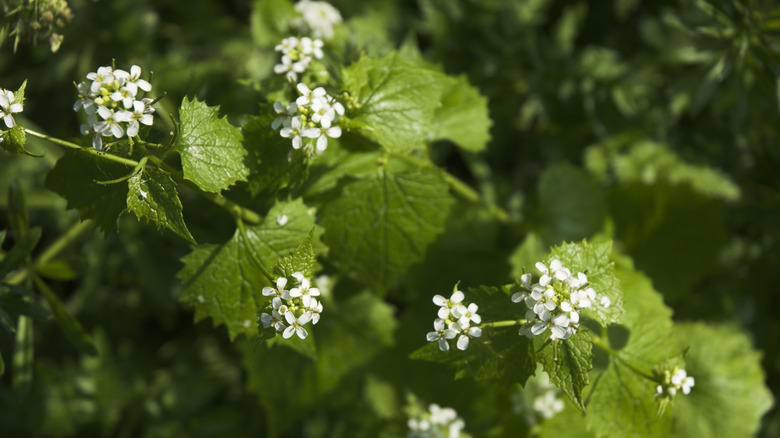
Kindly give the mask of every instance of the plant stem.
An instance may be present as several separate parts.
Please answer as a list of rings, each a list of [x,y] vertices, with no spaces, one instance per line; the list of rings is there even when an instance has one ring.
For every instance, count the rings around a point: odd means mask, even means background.
[[[485,201],[478,192],[456,177],[442,169],[438,169],[442,172],[443,177],[453,191],[466,200],[471,202],[483,204],[492,215],[498,220],[502,222],[509,222],[509,214],[502,208],[492,203]],[[429,162],[412,156],[390,153],[392,157],[397,158],[409,164],[422,167],[432,165]]]
[[[493,328],[510,327],[524,324],[529,321],[526,319],[519,319],[517,320],[510,320],[482,323],[481,326],[483,328],[491,327]]]
[[[88,219],[74,225],[47,248],[41,254],[38,258],[29,265],[27,269],[20,271],[8,280],[8,284],[19,284],[26,279],[35,268],[50,261],[60,254],[64,249],[80,236],[84,232],[92,228],[92,221]]]
[[[24,128],[24,132],[28,134],[71,149],[76,149],[82,151],[82,152],[108,161],[112,161],[134,167],[138,165],[138,162],[134,160],[125,158],[110,154],[100,152],[92,148],[83,147],[77,144],[56,138]]]
[[[607,341],[600,337],[594,336],[593,335],[592,340],[594,345],[595,345],[611,356],[620,362],[625,366],[635,373],[647,379],[655,382],[662,383],[659,379],[637,368],[630,363],[621,356],[619,352],[613,349],[609,346]]]

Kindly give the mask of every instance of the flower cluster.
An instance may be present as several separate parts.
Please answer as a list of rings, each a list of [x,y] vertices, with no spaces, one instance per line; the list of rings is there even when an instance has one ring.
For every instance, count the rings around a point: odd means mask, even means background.
[[[298,272],[291,274],[297,282],[296,287],[286,290],[288,279],[280,276],[276,281],[276,288],[268,287],[263,288],[262,292],[263,296],[273,296],[270,308],[271,313],[261,313],[260,320],[264,328],[272,327],[286,339],[296,334],[303,340],[309,335],[303,326],[309,322],[313,325],[318,322],[323,308],[322,303],[313,297],[320,296],[320,289],[311,287],[310,281],[304,277],[302,273]]]
[[[608,297],[604,296],[598,298],[594,289],[589,286],[587,276],[580,272],[576,276],[556,258],[549,265],[539,262],[535,266],[541,271],[542,275],[538,283],[532,285],[532,276],[528,273],[521,276],[521,291],[513,294],[511,298],[514,303],[524,302],[528,309],[525,318],[529,321],[521,327],[519,333],[530,338],[542,334],[549,328],[551,332],[550,339],[567,339],[577,331],[580,317],[579,312],[584,309],[592,307],[597,300],[601,306],[608,307],[611,303]]]
[[[448,340],[458,337],[456,344],[458,349],[467,350],[471,337],[480,337],[482,333],[482,327],[471,325],[481,323],[481,316],[477,314],[478,306],[474,303],[467,305],[463,303],[464,296],[463,292],[455,290],[449,299],[445,299],[442,295],[434,295],[433,303],[440,307],[438,311],[438,317],[434,322],[434,331],[427,333],[426,337],[429,342],[437,342],[441,351],[449,351]]]
[[[91,82],[83,81],[77,85],[79,99],[73,105],[74,111],[84,110],[87,116],[87,124],[81,126],[82,135],[93,134],[93,147],[98,150],[103,150],[103,137],[109,137],[122,138],[126,133],[128,137],[135,137],[138,133],[141,125],[152,126],[154,109],[152,99],[143,96],[153,88],[149,82],[141,78],[141,68],[134,64],[129,72],[109,66],[99,67],[96,72],[91,72],[85,77]]]
[[[333,26],[342,23],[342,18],[338,10],[329,3],[322,1],[301,0],[295,5],[295,9],[301,14],[301,17],[295,20],[293,25],[302,32],[309,32],[316,38],[333,38]]]
[[[664,372],[663,379],[663,383],[656,386],[656,397],[674,397],[680,389],[687,396],[696,382],[693,377],[688,376],[686,370],[675,367],[671,372],[668,370]]]
[[[522,391],[516,391],[511,394],[512,408],[514,414],[523,416],[528,425],[532,426],[538,423],[540,419],[546,420],[552,418],[564,409],[564,402],[559,396],[559,391],[550,383],[548,374],[544,371],[538,370],[536,376],[529,380]]]
[[[275,46],[275,51],[282,53],[281,63],[274,66],[274,72],[277,74],[284,74],[290,82],[296,82],[298,78],[298,74],[307,70],[314,59],[322,59],[323,55],[322,47],[324,43],[319,39],[312,39],[308,37],[299,38],[294,36],[286,38],[279,44]]]
[[[19,113],[23,111],[23,105],[15,96],[14,92],[4,89],[0,89],[0,118],[2,118],[7,128],[12,128],[16,125],[13,115],[15,113]],[[0,137],[0,141],[2,141],[2,137]]]
[[[328,138],[337,138],[341,136],[341,128],[337,125],[339,116],[344,115],[344,106],[334,98],[328,95],[324,88],[318,87],[312,90],[305,84],[299,82],[297,89],[301,95],[292,103],[285,107],[281,102],[275,102],[274,109],[279,116],[272,123],[271,128],[275,130],[281,127],[280,135],[285,138],[291,138],[293,149],[303,149],[308,154],[312,154],[315,142],[317,151],[323,151],[327,148]],[[304,145],[304,138],[313,140]]]
[[[408,420],[407,424],[409,428],[408,438],[457,438],[461,436],[461,431],[465,426],[465,422],[459,417],[454,409],[450,408],[443,408],[436,404],[430,404],[428,412]]]

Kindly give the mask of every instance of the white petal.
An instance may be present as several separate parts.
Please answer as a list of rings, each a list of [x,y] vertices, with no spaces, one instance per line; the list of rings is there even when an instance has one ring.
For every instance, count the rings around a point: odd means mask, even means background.
[[[461,350],[466,350],[468,346],[469,342],[469,337],[464,335],[461,335],[458,340],[457,343],[457,348]]]
[[[441,295],[437,295],[439,294],[433,296],[433,303],[437,305],[438,306],[442,306],[446,305],[446,299]]]
[[[438,332],[434,331],[432,332],[428,332],[426,336],[427,341],[432,342],[438,340]]]
[[[283,333],[283,338],[287,339],[291,337],[295,332],[295,327],[291,325],[286,328]]]
[[[451,303],[459,303],[464,299],[464,295],[463,292],[459,291],[455,291],[450,298]]]
[[[449,349],[449,345],[445,339],[440,339],[438,344],[441,351],[448,351]]]
[[[318,151],[324,151],[327,147],[328,141],[326,136],[322,134],[318,139],[316,143],[316,147]]]
[[[437,313],[438,317],[444,319],[448,318],[450,314],[450,309],[446,307],[440,307]]]

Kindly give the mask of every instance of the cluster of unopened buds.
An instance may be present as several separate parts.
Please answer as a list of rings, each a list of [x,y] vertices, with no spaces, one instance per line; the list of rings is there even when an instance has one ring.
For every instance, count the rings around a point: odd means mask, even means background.
[[[567,339],[575,333],[579,327],[580,311],[592,307],[596,302],[606,308],[612,303],[607,296],[598,297],[594,289],[589,286],[586,274],[580,272],[576,276],[557,259],[553,259],[549,265],[540,262],[536,263],[536,268],[543,273],[538,283],[532,284],[532,277],[530,273],[522,274],[521,279],[521,291],[512,295],[511,300],[516,303],[524,302],[528,309],[524,318],[529,321],[521,327],[519,334],[530,338],[545,333],[549,327],[551,333],[550,340]]]
[[[8,129],[12,128],[16,125],[13,114],[23,112],[23,105],[11,90],[0,89],[0,117]],[[3,138],[0,134],[0,142]]]
[[[152,90],[151,83],[141,78],[141,68],[134,64],[129,72],[109,66],[99,67],[96,72],[91,72],[85,77],[90,81],[83,81],[77,85],[79,96],[73,107],[74,111],[84,110],[87,117],[87,124],[81,126],[81,132],[85,135],[93,135],[93,147],[98,150],[103,150],[103,137],[122,138],[125,134],[129,137],[134,137],[138,135],[141,125],[152,126],[154,109],[152,99],[144,96]]]
[[[323,55],[322,47],[324,43],[319,39],[312,39],[308,37],[299,38],[294,36],[283,39],[281,43],[275,46],[275,51],[282,53],[281,63],[274,66],[274,72],[277,74],[284,74],[290,82],[294,82],[298,80],[298,75],[306,71],[314,59],[322,59]]]
[[[329,3],[322,1],[301,0],[295,5],[295,9],[302,15],[293,21],[293,26],[302,32],[308,33],[317,38],[332,38],[334,33],[333,26],[342,23],[342,17],[338,10]]]
[[[656,386],[656,397],[672,397],[676,395],[678,391],[682,391],[687,396],[696,382],[693,377],[688,376],[686,370],[675,367],[671,372],[668,370],[664,372],[663,379],[663,383]]]
[[[443,408],[436,404],[430,404],[428,412],[417,417],[411,418],[406,422],[409,428],[408,438],[456,438],[460,437],[462,431],[465,426],[465,422],[459,417],[454,409],[447,407]]]
[[[463,350],[467,349],[471,338],[481,337],[483,328],[475,324],[481,324],[481,316],[477,314],[478,306],[474,303],[466,305],[463,301],[465,297],[463,292],[455,290],[449,299],[445,299],[442,295],[434,295],[433,303],[440,307],[438,311],[438,318],[434,320],[434,331],[427,333],[426,338],[429,342],[438,342],[440,351],[449,351],[449,345],[448,340],[458,337],[456,344],[458,349]]]
[[[299,272],[292,274],[297,283],[296,287],[287,290],[288,279],[284,277],[277,278],[275,287],[265,287],[262,291],[263,296],[273,297],[268,309],[271,313],[262,313],[259,318],[264,328],[272,327],[286,339],[295,335],[304,340],[309,334],[303,326],[310,322],[314,325],[319,321],[323,306],[315,297],[320,295],[319,289],[312,287],[310,281]]]
[[[281,127],[280,135],[285,138],[291,138],[293,148],[297,150],[303,148],[307,154],[311,154],[316,143],[316,150],[321,152],[327,148],[328,138],[337,138],[341,136],[341,128],[337,126],[339,117],[343,115],[345,110],[343,105],[334,98],[328,95],[324,88],[318,87],[312,90],[305,84],[299,83],[296,87],[300,94],[296,101],[286,106],[280,102],[275,102],[274,109],[278,116],[272,123],[271,128],[275,130]],[[304,138],[312,140],[304,143]]]

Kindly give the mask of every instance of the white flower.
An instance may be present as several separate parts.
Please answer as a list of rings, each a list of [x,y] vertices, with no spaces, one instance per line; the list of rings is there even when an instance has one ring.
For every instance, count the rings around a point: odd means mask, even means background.
[[[300,41],[301,50],[304,55],[313,55],[317,59],[323,58],[324,54],[322,48],[324,44],[322,40],[318,39],[313,40],[308,37],[303,37]]]
[[[607,297],[606,296],[602,296],[602,297],[600,300],[600,304],[605,308],[609,307],[611,304],[611,300]]]
[[[310,314],[306,313],[303,314],[297,318],[293,314],[292,312],[288,312],[285,314],[285,318],[289,326],[283,331],[283,338],[287,339],[291,337],[293,334],[297,334],[300,339],[304,339],[308,336],[308,332],[302,326],[309,322],[311,318]]]
[[[12,91],[4,89],[0,89],[0,118],[2,118],[7,128],[13,128],[16,124],[12,114],[23,112],[23,105],[20,103],[14,103],[15,97]]]
[[[445,299],[442,295],[434,295],[433,300],[434,304],[440,306],[438,313],[439,318],[445,319],[449,317],[451,309],[456,305],[463,301],[465,295],[460,291],[455,291],[449,299]]]
[[[311,34],[317,38],[329,38],[333,37],[333,26],[342,22],[342,18],[338,10],[327,2],[321,1],[300,0],[295,6],[296,10],[301,13],[303,22],[299,24],[299,27],[306,27],[311,30]]]
[[[443,319],[439,318],[434,321],[434,331],[427,333],[426,338],[429,342],[438,341],[438,346],[441,351],[448,351],[449,349],[448,339],[453,339],[459,332],[451,327],[445,328],[445,323]]]
[[[324,151],[327,147],[328,141],[328,137],[333,138],[339,138],[342,133],[341,128],[337,126],[327,128],[323,127],[317,128],[308,128],[304,130],[303,135],[309,138],[316,138],[316,149],[319,151]]]
[[[286,55],[297,48],[299,44],[299,39],[293,36],[283,39],[281,43],[275,46],[274,50],[282,53]]]
[[[458,323],[463,327],[468,327],[472,322],[476,324],[481,324],[481,316],[477,314],[478,307],[476,303],[472,303],[467,307],[462,304],[456,305],[452,310],[452,315],[458,319]]]
[[[124,114],[120,110],[119,119],[117,119],[117,115],[114,111],[109,109],[104,106],[99,106],[97,112],[103,120],[95,126],[95,130],[104,136],[112,135],[117,138],[121,138],[124,134],[124,129],[119,124]]]
[[[533,408],[540,416],[546,419],[550,419],[557,413],[563,410],[564,406],[563,401],[557,398],[554,390],[548,390],[542,395],[535,398],[533,402]]]
[[[280,115],[272,122],[271,128],[275,130],[282,126],[284,122],[292,118],[297,112],[297,106],[294,102],[285,107],[280,101],[276,101],[273,107],[275,112]]]
[[[96,72],[91,72],[87,74],[86,78],[93,81],[90,87],[91,93],[99,93],[100,89],[103,85],[112,83],[115,79],[113,75],[113,68],[106,66],[102,67],[99,67]]]
[[[676,387],[680,387],[685,395],[688,395],[695,383],[694,378],[687,376],[687,372],[683,369],[678,369],[676,373],[671,377],[671,383]]]
[[[281,60],[281,64],[274,65],[274,72],[278,74],[285,74],[288,80],[292,82],[297,80],[298,74],[304,72],[308,66],[308,57],[298,61],[293,61],[288,55],[284,55]]]
[[[276,288],[268,287],[264,287],[262,290],[262,296],[270,296],[283,297],[285,294],[285,287],[288,281],[286,277],[279,277],[276,281]]]
[[[324,97],[314,99],[311,103],[311,109],[313,112],[311,119],[313,122],[318,123],[324,128],[329,128],[336,117],[336,111],[328,102]]]
[[[290,297],[297,298],[295,297],[300,297],[305,307],[309,307],[310,303],[311,297],[320,295],[320,292],[318,288],[311,288],[309,280],[305,278],[301,272],[297,272],[293,274],[293,277],[297,279],[299,283],[298,287],[291,289],[289,292]]]
[[[119,120],[124,122],[128,122],[127,131],[127,136],[132,137],[137,136],[140,129],[140,123],[150,127],[153,123],[153,116],[147,109],[146,105],[141,101],[133,101],[132,104],[133,109],[132,113],[125,111],[130,116],[125,120]]]
[[[314,99],[323,97],[327,94],[326,90],[322,87],[318,87],[311,91],[308,86],[303,83],[299,83],[296,87],[301,95],[296,100],[297,105],[302,106],[306,106],[311,104]]]
[[[285,126],[280,130],[280,135],[285,138],[292,138],[292,145],[294,149],[300,149],[302,145],[302,140],[301,121],[300,117],[293,117],[290,119],[285,121]]]
[[[137,65],[132,65],[129,76],[129,82],[135,85],[142,90],[146,92],[150,92],[152,87],[150,83],[145,80],[140,78],[142,72],[141,67]]]

